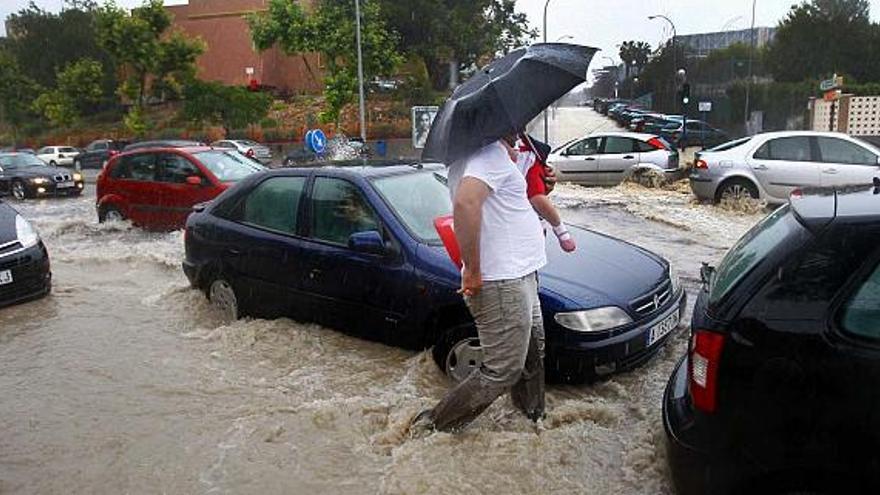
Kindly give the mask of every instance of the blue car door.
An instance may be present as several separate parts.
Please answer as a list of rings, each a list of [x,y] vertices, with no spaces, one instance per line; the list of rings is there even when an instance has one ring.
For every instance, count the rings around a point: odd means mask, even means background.
[[[308,245],[304,257],[304,288],[310,295],[313,319],[324,325],[373,340],[388,342],[392,341],[416,294],[411,267],[405,262],[398,244],[390,235],[376,211],[356,184],[345,179],[319,176],[313,182],[310,200]],[[351,234],[376,231],[384,240],[387,253],[375,254],[354,251],[348,245]]]
[[[303,264],[303,241],[300,236],[301,222],[301,207],[308,176],[275,176],[262,181],[250,190],[230,215],[235,224],[225,229],[226,243],[224,255],[227,259],[227,265],[235,267],[242,285],[239,289],[247,299],[247,303],[260,315],[276,316],[281,315],[303,320],[307,318],[305,301],[302,295]]]

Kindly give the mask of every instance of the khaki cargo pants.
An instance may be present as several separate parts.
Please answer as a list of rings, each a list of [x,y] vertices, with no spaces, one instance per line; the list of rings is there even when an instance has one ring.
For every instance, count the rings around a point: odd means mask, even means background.
[[[475,296],[464,298],[475,321],[484,356],[482,365],[449,392],[433,410],[430,416],[435,428],[442,431],[458,430],[466,426],[478,416],[500,396],[510,390],[514,405],[534,421],[544,415],[544,329],[538,293],[537,275],[534,273],[518,279],[486,282],[480,292]]]

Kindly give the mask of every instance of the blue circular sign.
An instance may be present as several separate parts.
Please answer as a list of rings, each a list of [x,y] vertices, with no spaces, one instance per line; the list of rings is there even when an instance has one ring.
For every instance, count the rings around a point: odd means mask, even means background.
[[[316,129],[308,132],[305,138],[307,146],[315,153],[320,154],[326,149],[327,139],[324,133],[320,129]]]

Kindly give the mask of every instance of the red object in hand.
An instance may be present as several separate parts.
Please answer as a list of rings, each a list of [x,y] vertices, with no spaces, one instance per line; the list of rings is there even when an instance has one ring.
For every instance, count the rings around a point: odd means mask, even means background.
[[[453,215],[447,215],[438,217],[434,220],[434,225],[443,243],[450,258],[460,270],[462,265],[460,248],[454,230]]]

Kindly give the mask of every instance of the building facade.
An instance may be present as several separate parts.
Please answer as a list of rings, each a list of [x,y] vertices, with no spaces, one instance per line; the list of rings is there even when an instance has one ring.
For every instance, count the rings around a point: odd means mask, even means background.
[[[189,0],[188,5],[170,6],[166,7],[173,17],[173,28],[178,28],[189,36],[202,39],[206,45],[206,50],[197,60],[199,78],[232,85],[250,85],[254,84],[284,92],[315,94],[323,90],[320,55],[316,54],[286,55],[277,46],[260,53],[254,49],[245,15],[268,10],[268,0]],[[308,8],[312,0],[301,0]]]
[[[700,57],[708,56],[711,52],[723,49],[737,43],[748,45],[752,42],[752,34],[754,31],[754,38],[756,47],[762,47],[772,42],[776,33],[776,28],[768,27],[757,27],[753,29],[684,35],[676,36],[675,41],[680,44],[689,48],[694,55]]]

